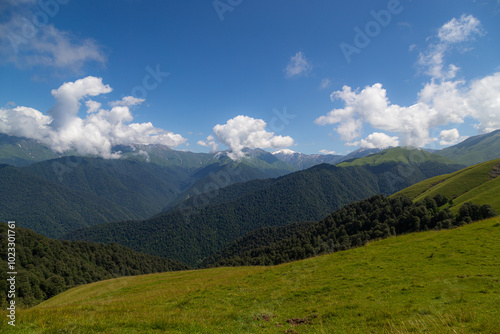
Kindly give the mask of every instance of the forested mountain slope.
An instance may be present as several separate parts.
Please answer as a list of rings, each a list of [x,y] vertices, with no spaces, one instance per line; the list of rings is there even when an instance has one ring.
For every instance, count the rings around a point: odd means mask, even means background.
[[[319,165],[307,170],[290,174],[274,180],[268,185],[248,193],[239,189],[244,195],[232,201],[220,201],[221,204],[195,206],[197,202],[189,202],[162,214],[141,222],[118,222],[104,224],[97,228],[90,228],[70,233],[64,237],[73,240],[85,240],[108,243],[115,242],[134,249],[157,255],[174,258],[189,264],[194,265],[233,240],[257,228],[268,226],[284,225],[295,221],[316,220],[325,216],[330,212],[350,202],[364,198],[379,192],[377,179],[362,167],[341,168],[330,165]],[[255,187],[255,181],[251,181],[250,186]],[[221,190],[222,197],[227,193]],[[238,187],[247,187],[245,183]]]
[[[96,196],[112,202],[121,207],[128,209],[133,214],[127,219],[145,219],[159,212],[175,199],[186,184],[190,175],[194,169],[182,168],[177,166],[165,167],[150,163],[145,163],[128,159],[81,158],[72,156],[33,164],[24,168],[27,172],[86,195]]]
[[[365,200],[352,203],[333,213],[323,220],[316,223],[295,224],[265,230],[255,231],[236,241],[229,247],[205,260],[202,266],[265,265],[273,265],[303,259],[325,253],[331,253],[364,245],[371,240],[408,233],[434,229],[451,228],[464,225],[473,221],[494,217],[498,214],[488,205],[479,206],[474,204],[466,203],[460,209],[458,215],[454,215],[447,206],[449,199],[443,196],[438,196],[414,203],[408,197],[398,196],[389,199],[383,196],[375,196]]]
[[[15,166],[26,166],[32,163],[52,159],[58,158],[60,155],[53,151],[48,147],[33,139],[6,135],[7,134],[0,133],[0,164],[7,164]]]
[[[124,207],[119,207],[115,203],[92,194],[85,194],[68,188],[58,182],[53,182],[34,176],[21,168],[4,165],[0,165],[0,221],[16,220],[20,226],[32,229],[47,236],[58,237],[72,230],[106,222],[134,218],[133,213]]]
[[[204,196],[194,197],[172,209],[151,219],[139,222],[121,222],[111,223],[70,233],[64,237],[73,240],[85,240],[109,243],[114,242],[142,251],[157,255],[174,258],[192,265],[198,265],[201,260],[226,246],[232,241],[257,228],[284,225],[297,222],[322,219],[335,210],[353,201],[360,200],[381,193],[390,194],[427,177],[456,170],[457,166],[433,161],[416,164],[396,163],[390,161],[387,165],[339,167],[323,164],[269,181],[238,184],[232,187],[233,191],[217,190]],[[236,194],[232,201],[230,193]]]

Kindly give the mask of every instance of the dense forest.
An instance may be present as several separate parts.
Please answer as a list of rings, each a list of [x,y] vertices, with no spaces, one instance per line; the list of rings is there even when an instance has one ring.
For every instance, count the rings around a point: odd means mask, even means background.
[[[96,244],[87,242],[72,242],[49,239],[30,230],[15,226],[16,258],[16,293],[16,305],[32,306],[55,295],[73,287],[79,285],[122,276],[135,275],[169,271],[190,269],[189,267],[177,261],[166,259],[136,252],[130,249],[115,244],[111,245]],[[0,307],[6,306],[7,298],[7,266],[7,224],[0,222],[0,254],[1,258],[0,289],[4,294],[0,300]]]
[[[57,182],[49,181],[28,172],[23,169],[6,165],[0,165],[0,221],[17,220],[22,227],[26,227],[49,237],[58,237],[72,230],[106,222],[128,219],[133,215],[127,208],[121,207],[110,201],[96,195],[76,191]]]
[[[458,214],[454,215],[447,207],[452,201],[441,194],[415,203],[407,197],[388,198],[381,195],[377,195],[365,200],[352,203],[335,212],[322,221],[315,223],[307,223],[257,230],[236,241],[230,246],[222,251],[208,258],[203,263],[201,267],[253,265],[273,265],[291,261],[303,259],[321,254],[362,246],[371,240],[413,232],[434,229],[451,228],[498,215],[488,204],[480,206],[472,203],[465,203],[459,210]]]
[[[0,220],[16,219],[22,226],[49,237],[58,238],[70,231],[112,221],[135,220],[146,219],[180,202],[188,197],[213,189],[214,180],[217,188],[236,183],[261,178],[277,177],[291,171],[282,170],[264,162],[258,166],[251,166],[248,161],[235,168],[236,163],[223,159],[205,159],[184,161],[182,155],[168,166],[146,161],[138,161],[136,156],[128,156],[122,159],[107,159],[69,156],[57,159],[39,162],[23,167],[0,165]],[[164,165],[172,159],[165,159]],[[175,157],[176,152],[169,152]]]
[[[114,242],[146,253],[175,259],[194,266],[210,255],[221,249],[237,238],[255,229],[268,226],[285,225],[293,222],[322,219],[335,210],[353,201],[363,199],[379,192],[376,178],[361,167],[341,168],[330,165],[319,165],[305,171],[298,172],[270,181],[254,181],[236,186],[222,189],[216,194],[201,195],[170,211],[141,222],[122,222],[102,224],[96,227],[72,232],[65,236],[69,240],[83,240],[108,243]]]
[[[114,242],[146,253],[176,259],[193,266],[199,265],[203,259],[227,246],[236,239],[257,228],[285,225],[302,221],[317,221],[324,218],[332,212],[351,202],[364,199],[380,193],[390,194],[431,176],[458,170],[457,166],[431,161],[426,161],[415,164],[400,164],[392,161],[378,166],[361,166],[339,167],[327,164],[323,164],[268,181],[253,181],[199,195],[192,198],[171,210],[139,223],[135,221],[108,223],[68,233],[62,238],[108,243]]]

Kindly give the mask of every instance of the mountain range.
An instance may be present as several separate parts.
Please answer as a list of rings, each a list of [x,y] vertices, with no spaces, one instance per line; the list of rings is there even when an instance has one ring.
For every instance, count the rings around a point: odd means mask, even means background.
[[[236,162],[229,158],[227,152],[199,153],[176,151],[161,145],[132,145],[115,147],[113,151],[121,153],[121,159],[107,159],[75,156],[73,151],[61,156],[35,140],[0,135],[0,162],[4,163],[0,169],[0,220],[18,219],[20,225],[50,237],[82,238],[87,240],[122,243],[136,249],[179,259],[196,266],[207,255],[222,248],[230,242],[255,228],[281,225],[295,222],[321,219],[334,210],[352,201],[383,193],[389,195],[427,178],[452,172],[483,158],[499,157],[500,130],[491,133],[470,138],[459,144],[434,153],[412,148],[360,149],[346,156],[330,155],[306,155],[287,150],[271,153],[258,149],[245,149],[246,158]],[[145,235],[135,231],[138,222],[150,227]],[[172,246],[162,247],[166,239],[170,240]],[[125,231],[115,234],[118,225]],[[190,217],[189,224],[185,224],[186,216]],[[194,246],[187,251],[188,244]]]
[[[479,163],[496,159],[500,157],[500,129],[489,133],[468,138],[460,143],[443,149],[436,152],[435,153],[453,160],[458,163],[464,164],[470,166]]]
[[[31,142],[31,155],[36,162],[27,160],[17,166],[0,164],[0,203],[4,220],[12,220],[50,237],[64,239],[52,240],[20,227],[19,252],[23,280],[20,284],[25,305],[32,305],[75,285],[118,276],[168,270],[182,270],[189,267],[180,262],[199,268],[224,265],[275,264],[363,245],[369,240],[421,230],[453,227],[494,215],[500,208],[497,198],[500,169],[500,159],[464,168],[466,164],[457,164],[457,159],[423,149],[399,147],[382,150],[360,150],[352,153],[351,158],[327,155],[313,157],[287,151],[270,152],[245,149],[247,158],[239,161],[230,160],[226,152],[207,154],[174,151],[160,145],[148,146],[137,145],[114,148],[122,154],[122,159],[106,159],[69,155],[43,160],[48,151]],[[495,147],[498,136],[494,133],[469,141],[468,151],[487,146]],[[19,138],[9,138],[8,147],[26,150],[29,141]],[[53,256],[55,265],[49,266],[47,261],[34,258]],[[465,146],[462,142],[459,152],[464,152]]]
[[[257,229],[234,241],[228,246],[204,260],[200,267],[239,265],[265,265],[282,263],[362,245],[372,239],[422,230],[447,228],[496,216],[500,209],[498,194],[500,190],[500,159],[496,159],[459,170],[459,171],[430,178],[406,188],[387,198],[376,196],[356,203],[352,203],[333,213],[320,222],[307,222]],[[376,155],[379,159],[384,155]],[[368,160],[373,157],[362,158]]]
[[[257,228],[285,225],[296,222],[321,219],[333,211],[353,201],[359,200],[381,193],[390,194],[430,177],[455,171],[465,166],[455,164],[445,158],[417,149],[392,148],[362,159],[369,159],[376,156],[385,157],[381,163],[349,166],[322,164],[274,179],[252,181],[234,185],[193,196],[186,201],[147,220],[107,223],[67,233],[63,238],[70,240],[82,240],[109,243],[115,242],[133,249],[151,254],[175,259],[193,266],[197,265],[207,256],[217,251],[235,239]],[[388,161],[387,156],[394,158]]]
[[[341,162],[359,158],[379,152],[383,149],[371,148],[360,148],[346,155],[324,154],[306,154],[295,152],[289,149],[283,149],[270,153],[260,149],[245,149],[244,152],[249,160],[253,160],[253,164],[259,164],[266,169],[281,169],[288,172],[305,169],[321,163],[337,164]],[[148,162],[162,166],[177,166],[191,168],[200,168],[223,156],[227,156],[226,152],[208,153],[197,153],[173,150],[163,145],[147,145],[135,144],[133,145],[120,145],[113,148],[114,153],[120,152],[123,158],[133,159],[143,162]],[[455,145],[440,150],[430,149],[423,149],[431,153],[441,155],[460,164],[471,165],[500,157],[500,129],[492,132],[471,137]],[[15,166],[26,166],[41,161],[59,158],[64,156],[77,155],[73,150],[62,154],[57,153],[38,141],[32,139],[10,136],[0,133],[0,163]],[[285,163],[281,165],[275,161],[279,160]],[[272,155],[278,159],[273,159]],[[271,166],[266,166],[264,162]]]

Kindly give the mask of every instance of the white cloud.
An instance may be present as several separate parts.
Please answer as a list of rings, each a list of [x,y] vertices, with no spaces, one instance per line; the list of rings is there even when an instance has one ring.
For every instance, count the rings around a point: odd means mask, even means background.
[[[208,136],[206,142],[197,142],[203,146],[210,146],[215,147],[215,139],[230,148],[229,158],[237,160],[245,156],[242,150],[245,148],[283,148],[293,145],[294,141],[290,136],[277,136],[272,132],[266,131],[267,123],[261,119],[257,119],[247,116],[239,115],[229,120],[223,125],[218,124],[213,127],[214,136]]]
[[[145,99],[136,98],[132,96],[124,96],[121,101],[116,101],[110,102],[110,105],[113,106],[132,106],[139,105],[145,101]]]
[[[348,118],[344,120],[343,120],[337,128],[337,131],[340,135],[343,140],[352,140],[360,136],[361,134],[362,127],[363,125],[361,119]]]
[[[322,125],[339,124],[336,130],[344,141],[351,141],[360,136],[365,123],[376,129],[398,133],[401,144],[422,147],[434,141],[430,136],[429,131],[439,126],[463,123],[466,117],[471,117],[478,120],[477,128],[482,132],[489,132],[500,128],[500,72],[496,74],[474,81],[468,87],[465,81],[444,81],[438,84],[434,82],[429,83],[419,92],[417,102],[410,106],[402,106],[391,103],[387,97],[387,93],[380,83],[369,86],[360,91],[353,91],[351,87],[344,86],[342,91],[337,91],[332,94],[332,100],[340,99],[344,104],[344,108],[333,110],[315,120],[315,124]]]
[[[0,132],[8,134],[12,134],[18,136],[31,138],[43,141],[47,136],[50,130],[51,117],[44,115],[36,109],[20,106],[13,108],[0,108]]]
[[[435,79],[451,79],[455,77],[459,68],[452,64],[445,69],[445,63],[444,58],[446,53],[455,46],[460,46],[462,43],[474,40],[476,36],[482,36],[484,32],[480,21],[472,15],[467,15],[463,14],[459,19],[454,18],[442,26],[438,31],[437,42],[429,45],[429,48],[424,52],[420,53],[418,63],[423,69],[425,73]]]
[[[49,111],[49,115],[51,115],[53,119],[51,126],[55,128],[59,128],[63,126],[74,117],[76,116],[80,108],[80,100],[85,97],[90,96],[95,96],[108,93],[113,90],[107,85],[103,85],[102,78],[98,78],[89,76],[83,79],[80,79],[74,82],[69,82],[65,83],[56,90],[52,90],[51,92],[57,102]]]
[[[204,147],[208,147],[210,148],[210,152],[212,153],[216,152],[218,147],[218,143],[216,142],[214,137],[213,135],[209,135],[206,140],[207,141],[203,141],[201,140],[196,143]]]
[[[280,154],[293,155],[297,153],[297,152],[294,151],[290,149],[282,149],[275,151],[271,152],[273,155]]]
[[[96,96],[111,92],[111,87],[103,84],[101,78],[89,77],[73,82],[65,83],[51,93],[57,101],[53,108],[49,111],[49,115],[45,115],[39,111],[32,108],[22,107],[0,109],[0,132],[10,135],[36,139],[49,146],[54,150],[61,153],[73,149],[83,155],[96,155],[106,158],[118,157],[110,152],[114,145],[141,144],[161,144],[171,147],[175,147],[187,141],[182,136],[153,126],[150,122],[144,123],[132,123],[133,117],[128,106],[121,103],[112,103],[113,107],[109,110],[101,109],[101,103],[91,100],[84,101],[87,108],[87,114],[86,118],[80,118],[78,114],[82,100],[89,96]],[[121,101],[133,101],[136,105],[136,100],[126,98]]]
[[[96,101],[91,100],[87,100],[85,103],[85,104],[87,108],[87,113],[93,113],[97,111],[98,111],[102,104]]]
[[[480,132],[485,133],[493,131],[500,128],[500,71],[494,74],[474,81],[470,84],[470,89],[467,95],[467,102],[471,109],[470,116],[478,120],[479,122],[476,126]]]
[[[347,143],[352,146],[358,146],[363,148],[374,149],[372,148],[385,149],[391,147],[395,147],[399,146],[399,141],[397,136],[392,137],[387,135],[384,133],[375,132],[371,134],[367,138],[353,143]]]
[[[298,52],[293,56],[291,57],[290,61],[285,69],[286,77],[290,78],[291,77],[299,76],[307,74],[312,68],[312,65],[310,65],[306,58],[303,54],[302,52]]]
[[[441,131],[440,136],[441,142],[440,140],[440,145],[447,146],[456,144],[468,138],[468,136],[460,136],[458,129],[454,128],[453,129]]]
[[[334,151],[323,149],[319,151],[322,154],[329,155],[333,155],[338,154]]]
[[[351,141],[360,136],[364,121],[369,123],[376,128],[382,128],[387,131],[396,131],[406,122],[405,118],[412,116],[413,112],[405,111],[398,106],[391,105],[386,95],[386,91],[379,83],[372,86],[368,86],[360,92],[353,91],[351,87],[344,86],[342,91],[336,91],[331,94],[332,101],[339,99],[344,102],[345,107],[341,109],[334,109],[327,114],[316,119],[315,123],[320,125],[335,124],[339,124],[336,130],[344,141]],[[403,112],[408,115],[402,115]],[[408,122],[412,120],[408,119]]]
[[[463,14],[460,19],[454,18],[445,24],[439,29],[438,33],[438,37],[442,42],[449,43],[458,43],[466,41],[473,39],[477,35],[482,34],[482,27],[481,23],[478,19],[471,15],[467,15]]]
[[[150,161],[150,157],[148,152],[141,150],[138,151],[133,154],[137,156],[142,156],[145,160],[145,161],[149,163]]]
[[[433,126],[444,125],[448,123],[463,123],[465,118],[469,115],[471,111],[468,105],[466,94],[467,89],[464,81],[444,81],[439,84],[433,82],[426,84],[422,90],[418,94],[418,101],[426,105],[429,109],[427,112],[428,117],[433,119],[428,125]]]
[[[325,115],[317,118],[314,123],[321,125],[337,125],[336,130],[342,139],[358,146],[380,148],[386,144],[392,146],[397,142],[405,145],[422,147],[439,139],[431,137],[430,132],[441,126],[463,123],[468,116],[477,120],[476,128],[481,132],[490,132],[500,127],[500,72],[468,83],[464,80],[452,80],[460,69],[452,63],[445,68],[444,55],[452,46],[470,40],[483,33],[480,22],[472,16],[463,16],[459,19],[453,19],[438,30],[439,43],[430,45],[428,51],[420,56],[420,61],[427,69],[432,78],[420,91],[414,104],[407,106],[402,106],[391,103],[381,83],[355,90],[345,85],[341,91],[334,91],[331,96],[332,101],[339,100],[344,104],[343,108],[334,109]],[[395,137],[390,137],[382,133],[377,132],[360,141],[352,142],[360,137],[366,124],[374,129],[399,134]],[[444,132],[441,137],[441,144],[446,145],[453,142],[462,140],[466,137],[455,136],[455,132]]]
[[[27,0],[17,1],[10,0],[6,3],[3,3],[4,11],[12,12],[8,20],[0,23],[0,56],[3,61],[13,63],[20,68],[44,67],[54,69],[64,69],[78,73],[87,62],[94,62],[105,65],[107,59],[104,52],[97,42],[90,38],[84,39],[77,38],[69,32],[58,29],[50,22],[57,13],[60,7],[50,7],[50,16],[40,8],[36,6],[36,1]]]

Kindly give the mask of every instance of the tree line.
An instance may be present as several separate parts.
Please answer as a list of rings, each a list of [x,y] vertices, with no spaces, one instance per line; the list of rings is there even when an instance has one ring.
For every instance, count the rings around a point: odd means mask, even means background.
[[[427,198],[414,204],[410,198],[403,196],[390,199],[380,194],[364,200],[352,203],[333,213],[323,220],[316,223],[307,223],[257,230],[236,241],[227,248],[206,259],[201,266],[205,267],[257,265],[273,265],[307,258],[322,254],[335,252],[365,245],[369,241],[413,232],[454,228],[471,222],[496,216],[495,210],[489,205],[479,205],[471,203],[463,204],[456,215],[449,210],[452,200],[438,194],[432,198]]]

